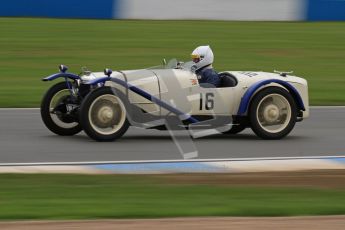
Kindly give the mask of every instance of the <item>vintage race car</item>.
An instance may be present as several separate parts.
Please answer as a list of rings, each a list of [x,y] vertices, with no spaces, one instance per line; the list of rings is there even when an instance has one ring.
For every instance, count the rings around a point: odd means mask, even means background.
[[[219,73],[221,80],[221,86],[216,88],[205,85],[199,85],[197,76],[193,71],[192,62],[182,63],[174,59],[160,66],[137,70],[113,71],[106,69],[102,72],[92,72],[85,69],[78,75],[67,72],[67,67],[63,65],[59,66],[60,72],[44,78],[43,81],[51,81],[60,78],[65,80],[54,85],[48,90],[43,98],[41,106],[41,115],[44,123],[51,131],[59,135],[73,135],[83,130],[92,138],[98,141],[110,141],[119,138],[126,132],[130,125],[138,127],[163,130],[169,129],[173,130],[186,129],[195,133],[199,130],[214,130],[226,134],[237,134],[249,126],[256,135],[264,139],[280,139],[290,133],[296,122],[301,121],[309,116],[308,88],[306,79],[290,75],[286,72],[276,72],[227,71]]]

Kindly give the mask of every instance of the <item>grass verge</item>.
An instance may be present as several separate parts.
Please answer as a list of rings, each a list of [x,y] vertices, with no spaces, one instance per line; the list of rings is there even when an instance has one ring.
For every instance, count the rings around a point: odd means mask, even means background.
[[[225,70],[261,70],[265,71],[282,70],[294,70],[296,75],[306,78],[309,82],[311,105],[345,105],[345,70],[344,66],[345,54],[345,22],[298,22],[235,22],[213,21],[156,21],[96,20],[41,19],[19,18],[0,18],[0,107],[37,107],[40,102],[42,95],[50,85],[39,80],[43,77],[57,71],[57,65],[64,63],[70,67],[70,71],[78,73],[81,66],[86,66],[93,71],[101,71],[106,67],[114,69],[137,69],[160,64],[162,59],[175,57],[181,60],[189,60],[191,51],[197,46],[203,44],[211,44],[215,54],[215,68],[220,71]]]
[[[210,185],[197,182],[180,183],[176,180],[165,181],[166,177],[160,177],[140,175],[70,175],[0,174],[0,219],[6,220],[13,219],[83,219],[106,218],[146,218],[192,216],[277,216],[345,214],[345,192],[343,187],[338,188],[298,187],[288,187],[241,185],[231,185],[231,183],[223,183]]]

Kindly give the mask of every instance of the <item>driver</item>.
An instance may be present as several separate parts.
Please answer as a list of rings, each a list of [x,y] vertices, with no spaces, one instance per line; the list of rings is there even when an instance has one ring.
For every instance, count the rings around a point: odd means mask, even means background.
[[[213,70],[212,64],[214,60],[214,56],[212,51],[209,45],[205,46],[200,46],[195,49],[191,54],[192,60],[194,63],[193,67],[192,65],[192,70],[197,74],[199,83],[202,87],[209,87],[207,88],[215,87],[219,87],[220,85],[220,79],[218,75],[214,69]]]

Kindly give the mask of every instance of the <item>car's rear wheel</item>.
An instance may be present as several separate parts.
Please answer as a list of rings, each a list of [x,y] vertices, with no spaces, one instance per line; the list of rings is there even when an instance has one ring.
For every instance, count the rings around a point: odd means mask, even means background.
[[[251,127],[254,132],[260,137],[264,139],[280,139],[284,137],[290,133],[294,126],[296,122],[296,118],[297,114],[296,106],[293,98],[288,91],[282,88],[276,87],[269,87],[262,90],[256,94],[251,103],[249,111],[249,115]]]
[[[123,103],[124,98],[121,93],[109,87],[102,87],[97,89],[88,95],[84,100],[81,106],[80,111],[80,121],[83,128],[86,134],[93,139],[99,141],[111,141],[115,140],[119,138],[126,132],[129,127],[129,123],[126,117],[126,110],[124,102]]]
[[[77,110],[78,105],[74,103],[71,97],[70,91],[67,86],[67,82],[59,82],[51,87],[46,93],[43,98],[41,104],[40,110],[42,119],[47,128],[54,133],[59,135],[66,136],[73,135],[79,133],[82,129],[77,119]]]

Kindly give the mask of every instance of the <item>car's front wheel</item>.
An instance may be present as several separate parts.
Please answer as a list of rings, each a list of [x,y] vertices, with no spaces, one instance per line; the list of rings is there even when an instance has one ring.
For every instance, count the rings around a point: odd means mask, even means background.
[[[294,126],[296,122],[297,111],[294,99],[287,90],[277,87],[269,87],[262,90],[256,94],[251,103],[249,111],[250,124],[253,131],[260,137],[264,139],[280,139],[284,137],[290,133]]]
[[[129,123],[126,117],[126,110],[124,102],[123,103],[124,98],[121,93],[109,87],[102,87],[97,89],[88,95],[84,100],[81,106],[80,111],[80,121],[83,128],[86,134],[93,139],[99,141],[111,141],[115,140],[119,138],[126,132],[129,127]]]
[[[59,82],[51,87],[46,93],[43,98],[41,104],[40,113],[41,111],[41,117],[46,127],[54,133],[59,135],[66,136],[73,135],[79,133],[82,129],[79,123],[77,114],[78,110],[78,106],[73,100],[69,89],[66,82]]]

